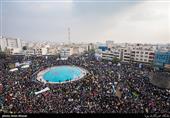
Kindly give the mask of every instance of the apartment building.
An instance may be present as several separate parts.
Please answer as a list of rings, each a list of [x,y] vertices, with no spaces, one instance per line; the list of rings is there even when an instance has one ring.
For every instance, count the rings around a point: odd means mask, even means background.
[[[131,48],[129,47],[123,47],[125,48],[121,48],[122,56],[122,61],[126,62],[130,62],[131,60]]]
[[[57,48],[49,48],[51,47],[47,48],[47,55],[56,55],[58,52]]]
[[[35,55],[35,49],[30,48],[25,51],[25,55]]]
[[[95,52],[98,53],[102,54],[102,58],[104,59],[108,59],[110,60],[114,58],[115,57],[123,61],[124,62],[137,62],[148,63],[152,63],[154,59],[155,47],[154,49],[152,45],[140,44],[126,44],[126,46],[118,46],[115,48],[113,48],[109,50],[108,49],[106,46],[100,46],[99,45],[98,50],[100,50]]]
[[[7,51],[11,54],[20,53],[22,52],[22,44],[20,39],[16,38],[6,37],[2,37],[1,35],[0,40],[0,45],[1,51],[4,51],[2,52],[9,50]]]
[[[69,47],[64,47],[66,48],[62,48],[59,52],[59,53],[62,59],[63,58],[67,58],[71,55],[71,51]]]
[[[153,45],[149,45],[135,44],[137,45],[133,46],[131,53],[131,60],[137,62],[152,63],[154,59],[155,50],[154,49],[152,46]]]

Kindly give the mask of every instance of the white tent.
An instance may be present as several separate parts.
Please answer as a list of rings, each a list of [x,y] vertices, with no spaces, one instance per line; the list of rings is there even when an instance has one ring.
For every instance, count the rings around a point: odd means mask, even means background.
[[[35,92],[35,95],[45,92],[51,89],[48,88],[50,87],[46,87],[46,88],[37,92]]]
[[[20,68],[29,68],[29,65],[24,65]]]
[[[13,72],[18,70],[18,68],[14,68],[9,70],[11,72]]]

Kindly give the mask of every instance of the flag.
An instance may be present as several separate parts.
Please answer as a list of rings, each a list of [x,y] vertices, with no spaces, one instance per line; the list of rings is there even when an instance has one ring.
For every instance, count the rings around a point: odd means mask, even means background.
[[[114,84],[112,84],[113,93],[114,95],[116,91],[115,88]]]
[[[121,93],[119,89],[117,87],[116,92],[116,94],[115,95],[120,98],[121,98]]]
[[[138,97],[140,95],[135,91],[131,93],[134,95],[132,96]]]

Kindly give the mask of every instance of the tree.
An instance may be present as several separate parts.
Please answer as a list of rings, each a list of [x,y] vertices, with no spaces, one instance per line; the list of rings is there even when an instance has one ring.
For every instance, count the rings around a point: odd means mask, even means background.
[[[61,55],[59,54],[58,53],[58,58],[61,59]]]
[[[11,52],[9,48],[8,50],[7,46],[4,51],[6,55],[10,55],[10,51]]]
[[[152,62],[150,63],[151,67],[154,67],[155,66],[154,62]]]
[[[23,48],[22,48],[24,51],[27,50],[27,46],[23,46]]]
[[[0,58],[6,59],[4,58],[6,58],[6,53],[4,52],[0,52]]]
[[[92,49],[89,51],[94,52],[95,52],[95,49]]]
[[[112,62],[115,63],[121,62],[120,61],[120,59],[116,58],[118,57],[113,57],[113,58]]]

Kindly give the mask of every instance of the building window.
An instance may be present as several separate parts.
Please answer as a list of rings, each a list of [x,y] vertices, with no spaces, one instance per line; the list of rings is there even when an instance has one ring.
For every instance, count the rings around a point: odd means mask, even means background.
[[[148,52],[145,52],[145,54],[148,54]]]

